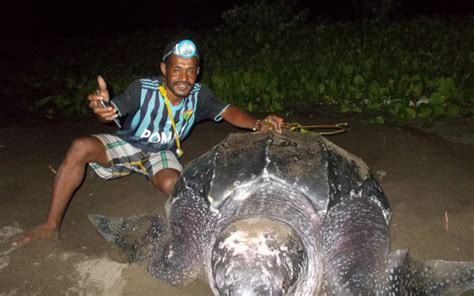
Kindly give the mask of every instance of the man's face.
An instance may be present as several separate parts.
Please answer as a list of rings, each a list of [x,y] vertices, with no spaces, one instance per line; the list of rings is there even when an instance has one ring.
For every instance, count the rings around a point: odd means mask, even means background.
[[[188,58],[184,58],[173,54],[170,58],[168,66],[167,67],[165,63],[161,63],[161,70],[165,78],[165,85],[167,89],[172,94],[167,94],[172,100],[174,96],[180,99],[187,97],[192,89],[198,75],[198,61],[196,57]]]

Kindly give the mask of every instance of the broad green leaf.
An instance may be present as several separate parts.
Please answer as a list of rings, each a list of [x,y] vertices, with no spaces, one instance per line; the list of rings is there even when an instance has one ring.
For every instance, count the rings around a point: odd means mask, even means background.
[[[334,79],[330,81],[330,85],[329,86],[332,94],[335,95],[337,94],[337,85],[335,80]]]
[[[346,105],[341,105],[340,110],[343,114],[344,113],[352,111],[350,107]]]
[[[354,85],[359,86],[363,85],[365,82],[364,78],[360,75],[356,75],[353,80]]]
[[[325,85],[323,83],[319,83],[319,87],[318,85],[319,90],[319,94],[323,94],[325,90]]]
[[[346,75],[350,76],[353,72],[353,65],[344,65],[343,68],[343,74]]]
[[[445,111],[443,107],[444,106],[440,106],[438,105],[433,107],[433,112],[436,116],[440,116],[445,114]]]
[[[275,98],[272,102],[273,111],[277,112],[278,111],[282,111],[283,109],[282,105],[281,105]]]
[[[442,79],[440,80],[440,84],[437,91],[446,97],[452,97],[455,93],[455,89],[456,91],[454,80],[451,78],[445,78],[447,79]]]
[[[406,109],[405,107],[405,110],[407,114],[409,119],[413,119],[416,118],[416,111],[415,109],[411,107],[407,107]]]
[[[375,122],[378,124],[384,124],[384,120],[382,116],[378,116],[375,118]]]
[[[441,94],[437,92],[436,92],[432,94],[430,98],[430,103],[434,105],[442,105],[445,101],[446,97]]]
[[[374,64],[374,63],[373,59],[370,58],[368,59],[364,62],[364,65],[365,71],[370,72],[373,64]]]
[[[369,103],[366,108],[370,111],[373,111],[380,110],[380,109],[382,105],[382,103],[376,102],[372,102],[374,103]]]
[[[252,102],[250,102],[247,104],[247,108],[246,108],[249,112],[253,112],[254,110]]]
[[[423,84],[421,83],[417,83],[419,84],[414,85],[412,89],[412,93],[413,97],[418,98],[422,95],[423,89]]]
[[[306,82],[305,80],[304,87],[305,85],[305,90],[309,92],[310,93],[314,92],[315,90],[315,86],[313,82],[309,80],[307,80]]]
[[[448,89],[455,89],[455,84],[454,80],[450,77],[449,77],[444,80],[444,87]]]

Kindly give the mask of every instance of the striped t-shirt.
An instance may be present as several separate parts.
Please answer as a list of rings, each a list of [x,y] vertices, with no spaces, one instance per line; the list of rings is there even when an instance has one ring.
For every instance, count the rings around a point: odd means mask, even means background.
[[[150,78],[135,80],[126,90],[123,94],[112,99],[111,103],[118,111],[120,117],[123,122],[123,128],[116,133],[116,135],[136,147],[148,152],[155,152],[171,149],[173,152],[176,145],[174,131],[169,117],[167,108],[163,97],[158,90],[159,85],[163,83],[163,77]],[[212,119],[216,121],[221,120],[221,114],[228,105],[214,96],[210,89],[196,82],[188,96],[182,100],[180,104],[175,106],[170,104],[177,131],[178,131],[180,140],[186,139],[194,123],[207,119]]]

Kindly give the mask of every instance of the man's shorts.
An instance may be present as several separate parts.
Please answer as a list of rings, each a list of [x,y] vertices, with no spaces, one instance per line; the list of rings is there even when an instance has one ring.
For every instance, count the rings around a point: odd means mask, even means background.
[[[174,154],[170,151],[163,151],[155,153],[144,152],[144,151],[133,146],[132,145],[116,136],[108,134],[96,134],[91,136],[93,136],[99,139],[104,145],[107,157],[110,167],[104,167],[96,163],[89,163],[89,164],[99,176],[105,179],[109,179],[116,178],[128,175],[134,172],[140,173],[151,178],[158,172],[163,169],[168,168],[176,169],[180,172],[182,171],[182,167]]]

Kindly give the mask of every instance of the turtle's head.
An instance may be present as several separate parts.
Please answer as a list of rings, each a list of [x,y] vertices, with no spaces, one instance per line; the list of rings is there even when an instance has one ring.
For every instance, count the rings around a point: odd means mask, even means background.
[[[220,295],[274,295],[285,295],[286,291],[288,288],[288,274],[281,270],[277,270],[273,267],[268,266],[265,262],[260,261],[254,262],[246,261],[241,258],[238,258],[237,262],[230,263],[234,266],[217,266],[215,278],[217,286]]]
[[[253,218],[239,221],[226,228],[218,237],[212,251],[212,288],[220,295],[282,295],[291,294],[300,281],[301,275],[306,273],[307,265],[307,255],[301,242],[292,229],[285,224],[261,218]]]

